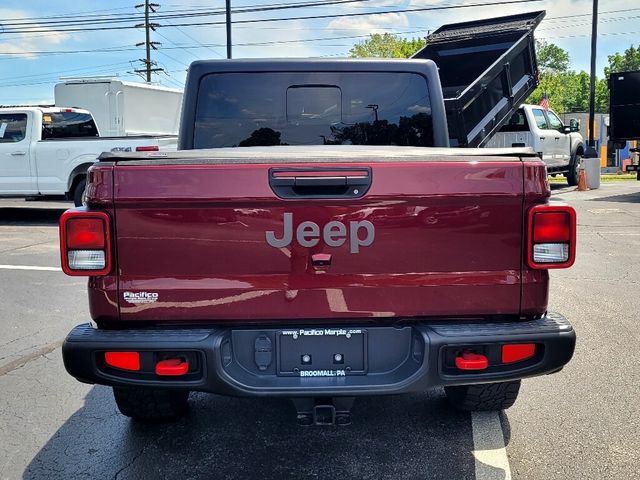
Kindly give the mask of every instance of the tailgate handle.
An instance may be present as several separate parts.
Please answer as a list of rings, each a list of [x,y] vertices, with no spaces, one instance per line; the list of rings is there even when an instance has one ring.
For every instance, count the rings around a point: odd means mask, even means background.
[[[297,198],[301,199],[306,198],[327,199],[334,198],[359,198],[365,195],[371,185],[372,177],[370,167],[346,168],[319,167],[321,168],[270,168],[269,173],[269,183],[272,190],[278,197],[288,199]]]

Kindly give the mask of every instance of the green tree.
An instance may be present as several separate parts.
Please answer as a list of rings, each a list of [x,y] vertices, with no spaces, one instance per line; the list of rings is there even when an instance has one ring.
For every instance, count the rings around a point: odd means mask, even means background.
[[[608,82],[607,78],[596,79],[595,104],[595,112],[609,112],[609,91]],[[588,107],[584,111],[588,111]]]
[[[569,70],[570,60],[569,53],[557,45],[541,40],[536,40],[536,50],[538,65],[541,74],[558,73],[565,73]]]
[[[527,103],[539,104],[546,92],[551,108],[559,112],[573,111],[575,103],[579,101],[577,93],[580,79],[577,74],[569,71],[570,59],[568,52],[554,44],[536,40],[536,54],[540,76],[539,85],[529,97]]]
[[[394,58],[408,58],[425,46],[425,40],[420,38],[405,39],[397,35],[388,33],[380,34],[371,34],[369,38],[356,44],[351,48],[349,53],[351,57],[369,58],[371,57]]]
[[[636,70],[640,70],[640,46],[636,47],[636,48],[632,45],[622,53],[617,53],[608,56],[608,66],[606,67],[604,72],[607,79],[611,73]]]
[[[526,103],[539,104],[546,91],[551,109],[560,113],[588,111],[590,95],[590,75],[584,71],[577,72],[569,70],[570,66],[570,58],[568,52],[553,44],[537,41],[536,44],[538,64],[541,73],[539,85],[528,99]],[[595,107],[597,112],[608,112],[608,91],[607,82],[605,78],[596,80],[596,86]]]

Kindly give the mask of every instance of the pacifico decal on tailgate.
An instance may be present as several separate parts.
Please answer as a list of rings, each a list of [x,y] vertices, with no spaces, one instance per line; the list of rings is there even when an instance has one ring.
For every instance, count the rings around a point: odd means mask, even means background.
[[[146,304],[155,303],[158,299],[160,295],[156,292],[133,292],[125,291],[123,295],[124,295],[124,301],[131,304]]]
[[[347,227],[344,223],[337,221],[330,221],[322,228],[322,239],[327,246],[334,247],[341,247],[349,238],[350,253],[359,253],[361,247],[370,246],[375,240],[375,227],[370,221],[364,220],[362,221],[350,221],[347,234]],[[296,241],[303,247],[314,247],[319,243],[321,235],[319,225],[311,221],[304,221],[299,224],[296,230]],[[276,248],[282,248],[290,245],[293,239],[293,213],[284,213],[283,218],[284,227],[281,237],[277,239],[275,231],[266,231],[266,240],[269,245]]]

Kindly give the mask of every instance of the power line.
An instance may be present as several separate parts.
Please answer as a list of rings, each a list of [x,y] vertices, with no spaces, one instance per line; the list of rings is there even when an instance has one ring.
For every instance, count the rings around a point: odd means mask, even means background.
[[[279,27],[267,26],[245,25],[238,25],[235,29],[244,29],[249,28],[253,29],[270,30],[326,30],[326,27],[321,28],[307,27]],[[5,33],[2,37],[11,39],[14,38],[27,38],[46,37],[60,34],[56,31],[49,31],[46,33],[33,34],[29,33]],[[581,17],[590,16],[591,13],[568,15],[553,17],[548,17],[543,20],[544,23],[560,21],[561,22],[574,18]],[[640,8],[634,8],[623,10],[615,10],[600,12],[600,16],[614,13],[639,11]],[[332,28],[333,31],[347,31],[352,30],[361,31],[361,28]],[[164,23],[163,27],[173,27],[180,30],[185,35],[190,36],[177,25]],[[386,26],[383,30],[397,30],[407,27],[398,27]],[[576,23],[561,27],[564,28],[576,27],[582,25]],[[189,24],[181,26],[195,27],[199,26],[199,24]],[[221,27],[223,23],[221,22],[213,27]],[[628,18],[620,17],[620,21],[628,20]],[[218,52],[212,51],[217,56],[221,55]],[[602,22],[611,20],[609,19],[601,19]],[[10,37],[10,35],[15,35],[15,37]],[[189,37],[196,41],[194,37]]]
[[[64,20],[42,21],[30,21],[33,19],[4,19],[5,22],[14,21],[14,26],[9,28],[23,27],[30,28],[39,28],[47,26],[57,26],[92,25],[124,23],[138,20],[134,13],[125,17],[116,18],[112,15],[104,16],[98,16],[91,18],[69,18],[69,16],[63,16]],[[284,4],[260,5],[254,5],[233,9],[232,13],[236,14],[247,13],[315,7],[324,7],[333,5],[348,4],[358,2],[366,2],[372,0],[325,0],[321,1],[316,0],[308,2],[303,2]],[[156,19],[170,19],[222,15],[226,13],[226,9],[221,9],[213,10],[210,9],[202,11],[198,11],[176,10],[158,14],[153,17]],[[5,29],[5,33],[10,33]]]
[[[314,15],[294,17],[280,17],[261,19],[253,19],[237,20],[232,23],[237,24],[241,24],[303,20],[337,18],[345,18],[376,15],[385,15],[396,13],[405,13],[431,11],[439,11],[453,9],[463,9],[487,7],[493,7],[503,5],[515,5],[541,2],[543,0],[502,0],[497,2],[487,3],[462,4],[439,6],[398,9],[369,12],[357,12],[337,14],[318,15]],[[68,28],[58,29],[57,32],[79,32],[96,31],[130,29],[136,26],[125,25],[116,26],[108,26],[81,28]],[[196,27],[216,25],[221,25],[227,23],[224,21],[217,21],[213,22],[186,23],[174,24],[174,26],[187,26]],[[260,12],[276,9],[273,7],[259,7],[251,10],[254,12]],[[42,30],[28,30],[21,32],[18,30],[13,30],[5,33],[28,33],[32,32],[37,33],[42,32]],[[330,2],[321,2],[324,6]],[[348,0],[343,0],[341,3]]]
[[[96,49],[72,50],[46,51],[36,51],[10,52],[2,55],[12,55],[16,56],[35,55],[49,55],[72,54],[97,53],[109,53],[129,51],[135,51],[136,48],[126,45],[121,46],[100,48]],[[237,43],[233,45],[244,47],[253,46],[261,46],[279,44],[304,43],[308,42],[329,41],[347,39],[352,39],[369,38],[370,34],[362,35],[339,36],[327,37],[320,37],[304,39],[280,40],[256,42],[249,42]],[[169,49],[180,49],[185,50],[203,48],[209,49],[212,47],[224,47],[226,44],[207,44],[198,42],[196,45],[188,45],[175,43],[169,40],[173,47],[164,46],[158,52]],[[424,28],[397,33],[401,35],[410,35],[429,31],[433,28]],[[166,36],[156,32],[163,38],[168,40]]]
[[[87,67],[83,67],[74,69],[68,69],[43,73],[8,77],[0,78],[0,81],[5,80],[12,80],[25,79],[41,77],[47,77],[58,74],[67,74],[73,72],[81,72],[87,70],[92,70],[98,68],[102,69],[108,67],[114,67],[119,66],[130,65],[130,62],[120,62],[116,63],[97,65]]]
[[[10,83],[0,84],[0,87],[32,86],[39,85],[49,85],[56,84],[60,82],[59,78],[55,79],[47,80],[41,80],[33,82],[22,83]],[[107,74],[113,74],[119,78],[130,77],[137,77],[138,75],[132,71],[112,70],[106,71],[102,71],[98,70],[85,74],[88,76],[92,75]],[[167,73],[185,72],[181,69],[179,70],[166,70]]]
[[[598,36],[631,36],[640,34],[640,31],[633,31],[631,32],[613,32],[599,33]],[[578,34],[574,35],[558,36],[545,37],[542,38],[549,39],[559,39],[576,38],[580,38],[591,37],[591,34]]]
[[[196,42],[199,45],[203,46],[220,58],[224,58],[222,55],[211,48],[203,45],[201,42],[186,32],[181,28],[173,25],[168,24],[165,26],[174,27],[185,36]]]

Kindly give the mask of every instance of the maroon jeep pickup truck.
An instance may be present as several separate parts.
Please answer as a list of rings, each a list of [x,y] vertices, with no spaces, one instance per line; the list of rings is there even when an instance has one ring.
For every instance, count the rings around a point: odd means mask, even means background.
[[[271,61],[197,62],[190,68],[180,138],[184,151],[106,154],[89,171],[85,206],[67,211],[61,218],[62,267],[68,275],[88,276],[91,321],[74,328],[62,346],[66,370],[80,381],[112,386],[121,413],[142,420],[174,417],[186,411],[190,390],[240,396],[280,396],[293,398],[302,424],[346,424],[354,397],[417,391],[443,386],[453,406],[467,410],[503,409],[514,404],[522,378],[558,372],[570,359],[575,347],[575,331],[563,316],[547,312],[549,269],[571,267],[575,256],[576,222],[572,207],[551,203],[545,164],[528,149],[448,148],[447,122],[437,69],[431,60],[341,62],[327,61]]]

